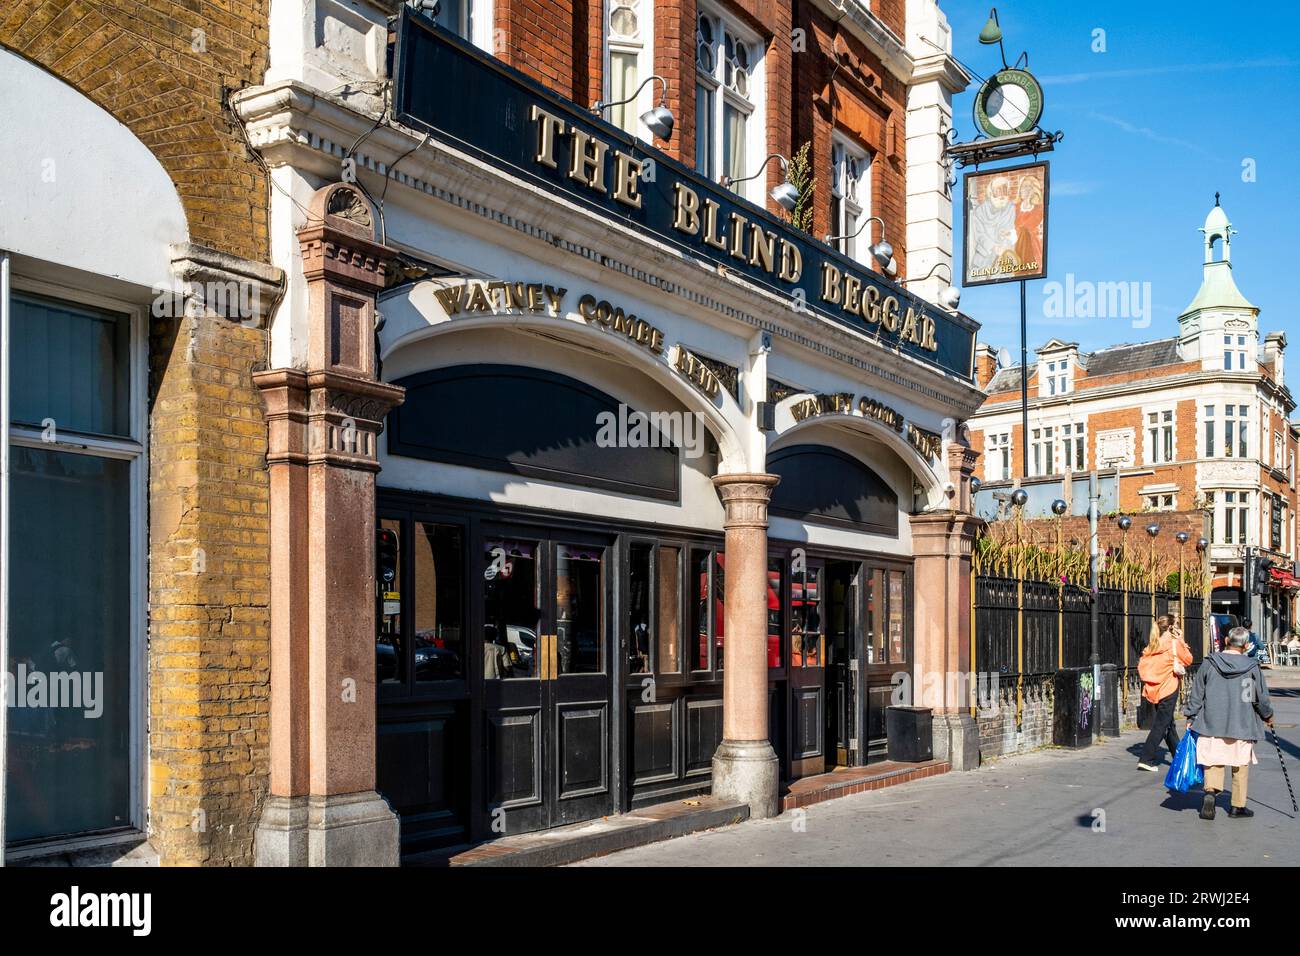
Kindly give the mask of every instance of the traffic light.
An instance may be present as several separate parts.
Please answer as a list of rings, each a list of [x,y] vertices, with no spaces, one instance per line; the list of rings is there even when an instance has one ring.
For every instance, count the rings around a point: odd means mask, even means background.
[[[376,576],[379,589],[384,592],[392,590],[397,577],[398,559],[398,537],[394,531],[381,528],[376,531],[376,557],[377,563]]]
[[[1270,571],[1275,563],[1272,559],[1256,555],[1254,572],[1252,582],[1252,592],[1259,595],[1267,595],[1271,581]]]

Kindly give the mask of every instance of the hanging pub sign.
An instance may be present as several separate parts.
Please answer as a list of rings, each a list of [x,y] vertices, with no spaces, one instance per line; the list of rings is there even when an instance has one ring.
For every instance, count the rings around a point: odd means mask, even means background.
[[[964,180],[964,219],[965,225],[963,286],[972,286],[1044,278],[1046,274],[1048,163],[1044,161],[1008,168],[966,173]]]
[[[809,311],[866,334],[899,351],[966,380],[972,379],[976,323],[960,313],[943,311],[778,218],[541,85],[403,6],[399,14],[391,75],[394,79],[393,112],[398,121],[427,133],[429,137],[669,245],[693,257],[725,268],[748,282],[783,296],[796,311]]]

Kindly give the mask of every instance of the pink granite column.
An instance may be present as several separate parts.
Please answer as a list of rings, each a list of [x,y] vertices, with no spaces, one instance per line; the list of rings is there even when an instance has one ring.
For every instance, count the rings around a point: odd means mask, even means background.
[[[254,375],[267,405],[272,532],[271,789],[254,842],[257,865],[397,865],[399,820],[375,790],[375,504],[376,444],[386,413],[403,399],[403,389],[376,381],[374,347],[375,296],[383,287],[392,251],[375,242],[370,204],[352,186],[337,184],[321,189],[310,204],[311,224],[298,232],[308,293],[307,368],[277,368]]]
[[[712,480],[724,505],[725,553],[724,625],[726,652],[723,685],[723,740],[713,759],[713,795],[749,804],[752,818],[770,817],[778,814],[779,763],[768,739],[767,592],[767,507],[779,476],[764,474],[718,475]]]
[[[970,478],[978,455],[963,444],[949,444],[950,481],[954,489],[952,509],[930,511],[910,516],[913,553],[914,659],[914,703],[934,708],[934,757],[951,763],[953,769],[974,769],[979,763],[978,731],[970,709],[974,689],[971,678],[971,556],[975,534],[983,521],[971,514]]]

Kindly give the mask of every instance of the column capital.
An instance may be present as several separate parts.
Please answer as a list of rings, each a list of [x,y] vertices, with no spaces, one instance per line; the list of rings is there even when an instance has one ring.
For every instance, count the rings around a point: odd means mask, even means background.
[[[713,476],[712,481],[724,506],[724,529],[748,527],[766,528],[768,523],[767,507],[773,491],[780,480],[778,475],[759,473],[739,473]]]

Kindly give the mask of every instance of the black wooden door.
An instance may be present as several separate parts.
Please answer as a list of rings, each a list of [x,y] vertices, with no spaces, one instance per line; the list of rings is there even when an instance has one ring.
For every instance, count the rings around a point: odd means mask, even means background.
[[[820,563],[800,558],[800,548],[792,553],[790,594],[791,636],[789,677],[790,699],[790,779],[823,772],[826,761],[826,707],[825,642],[822,599],[823,568]]]
[[[481,537],[482,669],[486,806],[491,833],[499,835],[530,831],[604,815],[612,811],[610,772],[612,685],[610,659],[610,549],[605,541],[568,534],[561,542],[534,531],[485,524]]]

